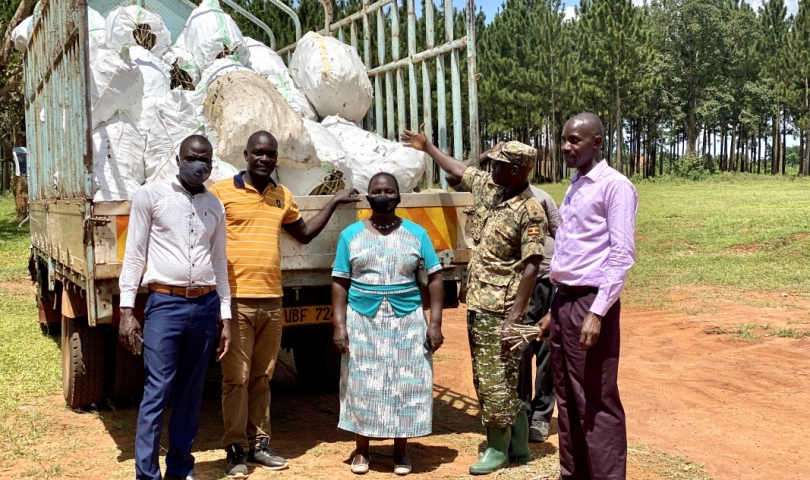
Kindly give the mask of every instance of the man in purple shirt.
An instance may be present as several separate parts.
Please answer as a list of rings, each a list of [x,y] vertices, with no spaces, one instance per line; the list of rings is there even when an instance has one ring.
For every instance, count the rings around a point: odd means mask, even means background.
[[[558,405],[558,421],[561,480],[622,480],[626,478],[627,445],[625,416],[617,385],[620,344],[620,295],[635,258],[634,229],[638,200],[636,190],[628,179],[601,160],[600,153],[604,136],[602,121],[593,113],[583,113],[570,118],[562,131],[563,151],[567,167],[577,169],[559,210],[562,222],[556,233],[550,278],[557,288],[549,314],[541,320],[542,336],[550,334],[555,389]]]

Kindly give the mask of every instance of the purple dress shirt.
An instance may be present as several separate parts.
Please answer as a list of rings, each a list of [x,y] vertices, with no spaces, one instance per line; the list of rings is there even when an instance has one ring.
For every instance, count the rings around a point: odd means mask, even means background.
[[[635,261],[634,229],[638,203],[637,193],[631,182],[624,176],[612,168],[603,160],[584,177],[577,172],[572,179],[559,211],[562,222],[555,235],[555,252],[551,264],[551,281],[557,284],[598,287],[598,294],[589,311],[602,317],[619,298],[629,271]]]

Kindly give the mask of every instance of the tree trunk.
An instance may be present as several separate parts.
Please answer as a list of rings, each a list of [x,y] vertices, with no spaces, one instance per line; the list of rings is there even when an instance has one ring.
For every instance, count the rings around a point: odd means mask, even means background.
[[[612,163],[613,139],[613,127],[611,123],[608,123],[608,129],[605,131],[608,137],[607,152],[607,157],[608,166],[614,167],[616,166]]]
[[[810,78],[804,78],[805,98],[805,111],[808,116],[806,119],[805,128],[805,139],[803,151],[803,160],[805,176],[806,175],[810,174]]]
[[[737,140],[736,131],[737,127],[736,124],[732,124],[730,133],[731,137],[730,141],[729,156],[728,171],[736,171],[736,149],[737,151],[736,138]]]
[[[18,6],[14,14],[11,18],[4,33],[2,47],[0,51],[0,65],[4,66],[8,64],[9,59],[14,50],[14,45],[11,36],[12,30],[21,22],[32,13],[36,0],[22,0]]]
[[[784,175],[786,166],[786,147],[787,125],[787,109],[783,109],[782,134],[782,144],[780,149],[781,159],[781,174]]]
[[[773,142],[772,155],[771,174],[776,175],[779,170],[779,164],[781,156],[780,153],[780,143],[779,139],[780,125],[780,116],[778,112],[773,118],[772,125],[773,129],[772,134]]]
[[[618,78],[615,82],[615,120],[616,142],[616,165],[614,168],[622,173],[623,141],[623,125],[621,113],[621,101],[619,83],[618,85]]]

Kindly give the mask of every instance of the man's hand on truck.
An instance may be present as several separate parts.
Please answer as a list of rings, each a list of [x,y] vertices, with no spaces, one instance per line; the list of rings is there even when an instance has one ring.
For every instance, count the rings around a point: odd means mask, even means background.
[[[142,335],[141,325],[134,316],[132,307],[122,307],[120,310],[119,337],[120,343],[135,355],[139,354],[136,345],[136,335]]]

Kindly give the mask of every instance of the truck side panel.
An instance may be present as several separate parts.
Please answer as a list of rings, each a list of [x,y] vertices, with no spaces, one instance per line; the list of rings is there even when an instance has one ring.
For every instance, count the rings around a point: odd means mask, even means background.
[[[42,0],[41,5],[41,16],[34,26],[25,61],[26,136],[32,164],[29,173],[29,198],[31,203],[51,199],[90,198],[92,194],[92,158],[91,133],[89,129],[90,109],[88,96],[87,27],[86,4],[81,1],[75,2]]]

